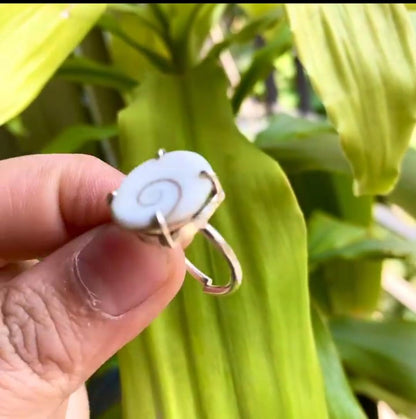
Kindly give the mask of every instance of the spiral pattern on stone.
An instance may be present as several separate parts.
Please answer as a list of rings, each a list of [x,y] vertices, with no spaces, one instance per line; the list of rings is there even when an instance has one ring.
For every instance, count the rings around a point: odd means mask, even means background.
[[[137,195],[136,200],[139,205],[146,208],[153,207],[155,212],[161,210],[166,218],[175,211],[182,197],[182,187],[176,180],[167,178],[161,178],[150,182],[144,185]]]

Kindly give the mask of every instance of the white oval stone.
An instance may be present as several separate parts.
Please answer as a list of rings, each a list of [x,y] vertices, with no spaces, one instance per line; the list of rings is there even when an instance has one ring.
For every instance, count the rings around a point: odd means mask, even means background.
[[[121,225],[130,229],[144,230],[154,224],[155,216],[157,211],[161,212],[169,225],[185,222],[198,212],[205,204],[212,190],[212,184],[209,178],[200,176],[202,171],[213,172],[210,164],[200,155],[194,152],[186,151],[175,151],[164,154],[159,158],[148,160],[131,171],[123,181],[111,203],[113,218]]]

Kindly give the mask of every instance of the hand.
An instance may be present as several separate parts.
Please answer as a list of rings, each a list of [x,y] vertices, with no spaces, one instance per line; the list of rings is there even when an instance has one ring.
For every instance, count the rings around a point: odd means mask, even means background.
[[[88,405],[84,384],[94,371],[118,350],[142,331],[164,308],[179,290],[185,274],[184,254],[180,249],[173,250],[143,243],[134,234],[122,231],[110,223],[110,213],[106,201],[106,194],[118,187],[123,178],[122,174],[94,157],[79,155],[35,155],[0,161],[0,418],[88,418]]]

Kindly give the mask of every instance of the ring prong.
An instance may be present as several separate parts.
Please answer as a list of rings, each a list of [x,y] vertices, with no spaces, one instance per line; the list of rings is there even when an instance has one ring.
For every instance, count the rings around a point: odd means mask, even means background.
[[[166,154],[166,150],[162,148],[160,148],[157,153],[157,154],[156,158],[159,159],[165,154]]]
[[[218,179],[217,175],[213,172],[201,171],[199,175],[202,177],[208,178],[211,182],[212,183],[214,196],[219,196],[221,201],[225,198],[225,193]]]
[[[173,248],[177,245],[176,244],[170,232],[165,218],[161,212],[157,211],[155,215],[155,218],[162,232],[162,236],[165,240],[168,246],[172,248]]]
[[[117,195],[117,191],[114,191],[110,193],[107,196],[107,202],[110,206],[112,202]]]

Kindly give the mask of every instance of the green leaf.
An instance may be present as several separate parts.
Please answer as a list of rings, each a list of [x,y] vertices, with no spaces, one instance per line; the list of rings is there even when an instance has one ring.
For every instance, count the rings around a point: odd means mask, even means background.
[[[243,101],[248,94],[250,94],[257,81],[264,79],[268,76],[274,67],[274,60],[288,50],[292,46],[290,30],[284,22],[276,32],[275,38],[254,54],[250,65],[246,71],[242,74],[240,82],[236,88],[231,101],[234,113],[237,113]]]
[[[360,318],[368,318],[378,308],[380,298],[382,265],[380,261],[367,260],[353,261],[338,259],[334,259],[327,262],[319,272],[320,276],[318,281],[315,285],[315,293],[318,293],[316,288],[324,288],[326,294],[327,304],[322,307],[328,311],[328,315],[339,316],[345,315]]]
[[[281,114],[275,117],[268,128],[257,136],[256,143],[277,160],[291,176],[291,181],[296,185],[297,195],[303,210],[308,216],[317,209],[326,211],[349,222],[368,228],[372,222],[372,197],[367,196],[357,197],[353,196],[351,175],[348,163],[342,151],[339,141],[331,125],[324,121],[312,121]],[[329,261],[312,275],[310,288],[313,296],[327,313],[357,315],[368,315],[377,307],[381,285],[381,261],[365,260],[351,260],[338,258]],[[316,171],[330,171],[331,175]]]
[[[330,302],[329,313],[333,315],[367,316],[377,309],[381,290],[381,283],[382,261],[366,259],[352,260],[337,258],[330,259],[319,269],[320,277],[319,286],[325,288]],[[373,219],[372,214],[373,198],[369,196],[355,197],[352,192],[352,179],[342,174],[330,174],[330,180],[333,191],[333,198],[336,202],[337,208],[336,216],[346,221],[369,229],[373,227]],[[314,187],[319,189],[321,185]]]
[[[346,158],[341,148],[339,137],[331,132],[331,127],[325,128],[326,123],[308,121],[304,119],[291,117],[281,114],[273,118],[269,127],[258,135],[255,143],[266,152],[277,160],[287,173],[298,173],[306,171],[327,171],[351,176],[351,171]],[[403,160],[399,179],[394,189],[388,197],[391,201],[401,206],[416,218],[416,150],[409,148],[406,153]]]
[[[295,42],[304,66],[333,123],[340,135],[343,148],[353,169],[355,181],[355,191],[358,195],[367,194],[387,194],[392,190],[398,178],[401,161],[411,138],[416,118],[416,47],[413,30],[404,6],[400,4],[334,4],[330,5],[316,4],[286,5]]]
[[[108,139],[118,134],[117,126],[113,125],[105,126],[77,125],[72,125],[57,136],[42,149],[42,153],[73,153],[79,150],[83,146],[89,142],[94,141],[98,141]]]
[[[416,322],[393,320],[379,322],[348,319],[339,319],[331,322],[330,328],[345,365],[348,370],[357,377],[374,383],[385,390],[414,404],[416,403],[416,359],[415,355],[416,341]]]
[[[310,268],[312,272],[311,289],[315,297],[326,311],[330,313],[357,315],[362,316],[371,313],[378,305],[380,292],[381,264],[377,260],[382,260],[386,258],[398,258],[405,259],[414,265],[416,253],[414,243],[400,238],[380,228],[375,227],[367,228],[343,221],[319,212],[317,212],[310,218],[308,227]]]
[[[116,15],[120,13],[123,14],[125,13],[131,16],[132,14],[136,19],[136,23],[140,24],[145,26],[163,39],[163,28],[154,16],[147,4],[109,4],[108,9],[109,11],[113,11]]]
[[[200,11],[196,17],[192,30],[189,41],[190,45],[191,55],[195,63],[197,60],[200,56],[202,47],[208,36],[212,27],[214,27],[220,20],[226,8],[227,4],[203,4]]]
[[[291,181],[294,185],[303,210],[308,216],[316,210],[323,210],[354,224],[369,228],[372,221],[372,198],[368,196],[353,197],[351,176],[348,165],[332,126],[325,121],[313,121],[281,114],[272,118],[270,126],[257,137],[256,144],[276,159],[291,176]],[[381,262],[370,260],[353,260],[346,258],[333,258],[312,275],[310,288],[313,296],[320,303],[320,307],[328,313],[336,314],[367,315],[377,307],[381,284]],[[316,171],[331,171],[331,175]],[[312,269],[317,267],[312,259]]]
[[[278,9],[263,16],[251,20],[241,29],[237,32],[229,34],[223,41],[213,46],[207,56],[208,60],[218,57],[222,51],[229,47],[231,44],[248,42],[253,40],[256,35],[261,33],[266,30],[271,28],[281,20],[283,16],[283,11]]]
[[[0,78],[2,82],[0,86],[0,125],[18,114],[35,98],[62,62],[83,38],[105,9],[106,4],[2,4],[0,8],[0,54],[2,58],[0,68]]]
[[[139,5],[135,6],[129,5],[129,9],[134,8],[138,13],[130,12],[118,13],[114,16],[110,15],[112,20],[116,20],[118,30],[127,35],[136,43],[140,45],[144,45],[149,49],[161,56],[166,60],[170,61],[171,57],[162,35],[162,29],[149,8],[151,6]],[[117,68],[125,74],[140,82],[144,78],[148,71],[154,71],[159,68],[157,64],[153,64],[153,61],[136,49],[134,44],[125,41],[123,37],[115,36],[111,36],[110,41],[110,49],[112,61]],[[144,22],[150,22],[150,26]]]
[[[342,151],[339,139],[331,125],[324,120],[310,120],[302,118],[298,118],[283,114],[280,114],[272,117],[269,127],[259,134],[256,139],[256,144],[277,160],[288,173],[295,174],[310,171],[314,172],[321,171],[333,173],[330,178],[339,208],[336,215],[341,216],[355,223],[366,226],[371,220],[371,197],[354,197],[351,192],[352,188],[350,179],[351,173],[348,163]],[[312,188],[314,195],[319,188],[319,184]],[[302,195],[307,194],[308,190],[303,190]]]
[[[392,201],[399,205],[416,218],[416,150],[409,148],[403,160],[400,178],[395,188],[392,192],[389,197]]]
[[[58,70],[56,75],[66,80],[82,83],[114,88],[123,91],[131,89],[137,85],[137,81],[131,78],[115,68],[84,57],[74,57],[66,60]]]
[[[324,119],[320,120],[312,120],[304,118],[291,116],[283,113],[272,115],[269,121],[269,125],[265,131],[258,133],[257,142],[263,147],[279,145],[285,141],[305,139],[323,134],[335,134],[335,130],[329,122]]]
[[[276,9],[281,7],[283,5],[281,4],[258,4],[240,3],[239,6],[249,15],[257,18],[260,17],[273,13]]]
[[[119,66],[128,70],[128,74],[136,79],[141,80],[144,73],[149,70],[148,63],[144,63],[128,46],[134,49],[145,57],[153,67],[163,72],[181,72],[197,63],[200,57],[201,49],[208,35],[212,25],[219,20],[226,6],[225,4],[149,4],[145,5],[115,5],[110,9],[116,12],[116,17],[109,14],[103,17],[100,22],[101,26],[123,41],[126,45],[121,45],[115,39],[112,50],[115,61]]]
[[[317,347],[320,362],[323,373],[325,385],[326,397],[330,419],[365,419],[366,417],[352,391],[343,369],[340,358],[334,343],[325,320],[317,310],[313,308],[312,315],[314,336]]]
[[[304,222],[287,180],[276,163],[258,150],[237,131],[226,95],[227,83],[223,73],[210,62],[182,76],[151,74],[137,90],[136,99],[119,115],[123,170],[128,171],[147,158],[153,157],[158,148],[195,150],[207,158],[218,175],[228,197],[214,218],[213,223],[234,249],[242,264],[245,280],[239,291],[229,298],[217,299],[204,295],[197,281],[188,278],[174,301],[144,333],[120,352],[121,375],[125,401],[125,418],[162,416],[172,418],[214,417],[235,418],[246,417],[327,418],[320,370],[312,338],[307,285],[306,234]],[[217,280],[225,281],[230,273],[222,259],[200,240],[196,240],[187,251],[188,257]]]
[[[369,229],[336,219],[325,214],[318,212],[313,215],[309,221],[308,231],[309,235],[309,256],[311,264],[322,263],[331,259],[338,258],[349,260],[360,258],[415,258],[416,254],[416,248],[413,243],[402,239],[380,228],[373,228]]]
[[[256,137],[256,144],[266,152],[277,160],[287,172],[292,173],[317,170],[351,174],[348,163],[342,151],[339,139],[331,125],[325,121],[312,121],[302,118],[293,117],[285,114],[278,114],[271,118],[269,126]]]
[[[352,243],[363,239],[367,236],[368,232],[365,228],[342,221],[320,212],[316,212],[311,217],[308,224],[308,252],[310,260],[314,262],[319,262],[328,259],[328,252],[335,252],[335,256],[343,253],[339,251]]]
[[[416,404],[410,402],[388,391],[387,390],[371,381],[359,378],[351,378],[350,383],[354,390],[358,393],[366,396],[374,400],[381,400],[387,403],[394,410],[403,414],[408,418],[412,419],[416,417]]]
[[[146,44],[138,42],[130,32],[125,31],[123,27],[119,24],[118,20],[109,14],[104,14],[101,18],[98,23],[100,27],[118,38],[141,54],[158,70],[164,72],[168,72],[172,71],[172,65],[169,59],[152,49]]]
[[[148,6],[153,11],[153,15],[158,19],[160,25],[164,28],[163,35],[165,42],[169,47],[176,72],[182,72],[194,66],[198,63],[203,45],[207,37],[212,26],[218,21],[225,9],[226,4],[152,4]]]

